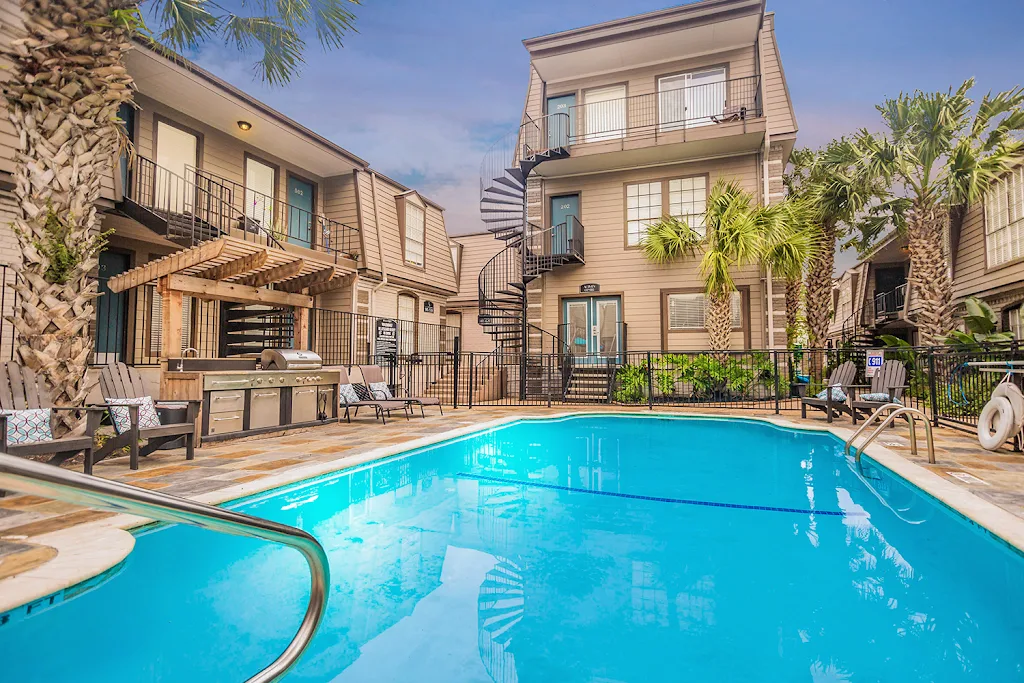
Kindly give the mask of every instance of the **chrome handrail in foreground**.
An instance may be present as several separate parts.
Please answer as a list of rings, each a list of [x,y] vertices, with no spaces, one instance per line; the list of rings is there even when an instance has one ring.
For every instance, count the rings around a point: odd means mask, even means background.
[[[916,417],[920,416],[925,426],[929,464],[936,464],[933,437],[931,425],[926,416],[921,410],[895,403],[887,403],[876,409],[857,431],[845,442],[844,453],[849,455],[852,444],[869,426],[876,421],[881,413],[886,410],[892,411],[882,422],[854,452],[855,459],[858,465],[865,449],[895,418],[905,414],[910,428],[911,442],[911,454],[917,455]]]
[[[130,513],[165,522],[186,524],[235,535],[256,538],[289,546],[301,552],[311,570],[311,590],[309,604],[296,635],[279,657],[262,671],[248,679],[245,683],[271,683],[279,680],[296,662],[314,637],[327,607],[329,579],[328,559],[322,547],[315,538],[306,532],[286,525],[162,493],[82,474],[57,467],[0,453],[0,490],[15,491],[117,513]]]

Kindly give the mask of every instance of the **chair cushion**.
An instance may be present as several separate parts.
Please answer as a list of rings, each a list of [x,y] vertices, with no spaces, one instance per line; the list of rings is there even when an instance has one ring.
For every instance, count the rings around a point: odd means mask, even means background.
[[[385,382],[376,382],[370,383],[369,387],[375,399],[380,400],[393,400],[394,398],[388,386]]]
[[[0,411],[3,415],[7,415],[7,443],[11,445],[25,443],[53,441],[51,426],[51,411],[47,409],[27,409],[19,410]]]
[[[119,434],[128,432],[131,426],[128,405],[139,405],[139,428],[144,429],[162,426],[153,400],[150,396],[135,398],[121,398],[107,399],[107,403],[112,406],[110,411],[115,431]]]
[[[372,401],[374,399],[369,389],[364,384],[355,383],[350,386],[352,386],[357,396],[359,401]]]
[[[339,394],[341,405],[357,403],[360,400],[352,384],[341,384]]]
[[[818,399],[826,400],[829,391],[832,391],[832,402],[844,402],[847,400],[847,396],[839,386],[834,386],[823,390],[814,396]]]
[[[859,400],[863,401],[887,403],[891,402],[896,404],[903,405],[901,400],[897,398],[890,399],[889,394],[882,392],[876,393],[868,393],[860,395]]]

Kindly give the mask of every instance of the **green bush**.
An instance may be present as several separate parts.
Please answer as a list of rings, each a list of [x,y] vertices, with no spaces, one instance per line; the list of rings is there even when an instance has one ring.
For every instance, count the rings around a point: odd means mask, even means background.
[[[639,364],[625,364],[619,367],[616,372],[616,388],[614,397],[617,402],[624,403],[639,403],[644,399],[647,381],[647,370],[646,363]]]

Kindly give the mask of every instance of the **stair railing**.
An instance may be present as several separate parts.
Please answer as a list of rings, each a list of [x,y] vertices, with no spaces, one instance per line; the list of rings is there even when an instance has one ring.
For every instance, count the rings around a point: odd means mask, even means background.
[[[319,542],[307,532],[283,524],[151,490],[144,489],[0,453],[0,489],[10,490],[115,513],[127,513],[169,523],[185,524],[229,534],[259,539],[288,546],[300,552],[310,568],[310,594],[307,608],[295,636],[282,653],[268,666],[248,679],[246,683],[272,683],[281,679],[299,659],[314,637],[326,611],[330,581],[328,557]]]
[[[504,177],[507,169],[519,167],[519,163],[525,159],[554,150],[562,150],[568,148],[571,136],[569,115],[563,112],[542,116],[536,119],[525,114],[519,127],[502,135],[489,147],[482,160],[480,172],[480,194],[482,198],[487,188],[493,186],[495,179]]]
[[[911,455],[917,455],[916,421],[919,417],[925,426],[926,442],[928,453],[928,461],[931,465],[936,463],[932,430],[931,424],[924,412],[918,409],[895,403],[887,403],[878,408],[845,443],[844,452],[849,455],[852,447],[855,461],[859,465],[863,453],[867,446],[889,425],[899,416],[904,416],[909,425],[911,440]],[[855,440],[870,426],[879,419],[882,413],[887,410],[891,411],[878,427],[858,446],[854,447]]]

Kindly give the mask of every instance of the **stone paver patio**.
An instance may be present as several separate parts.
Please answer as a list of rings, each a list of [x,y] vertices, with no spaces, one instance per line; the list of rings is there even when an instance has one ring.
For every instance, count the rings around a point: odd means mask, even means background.
[[[552,415],[569,412],[639,412],[644,409],[598,406],[520,407],[480,407],[447,411],[443,417],[434,412],[425,418],[393,419],[386,426],[369,418],[321,426],[301,432],[205,446],[197,451],[195,461],[185,461],[183,449],[160,451],[142,459],[139,471],[129,471],[127,458],[110,459],[99,464],[94,471],[98,476],[185,497],[194,497],[250,482],[254,482],[312,464],[334,462],[338,470],[350,459],[354,463],[371,450],[391,447],[502,418]],[[1024,520],[1024,455],[1007,449],[996,452],[982,450],[973,434],[943,427],[935,430],[936,465],[927,464],[923,430],[919,429],[919,455],[911,456],[907,428],[904,422],[879,437],[878,443]],[[35,537],[110,517],[112,513],[87,510],[69,504],[31,496],[9,494],[0,500],[0,579],[13,576],[51,560],[55,553],[44,546],[32,543]],[[798,412],[783,411],[782,417],[793,422],[824,427],[823,416],[800,420]],[[715,411],[702,413],[720,416],[771,416],[772,411]],[[659,408],[655,414],[695,414],[696,410]],[[849,421],[837,420],[833,426],[851,428]]]

